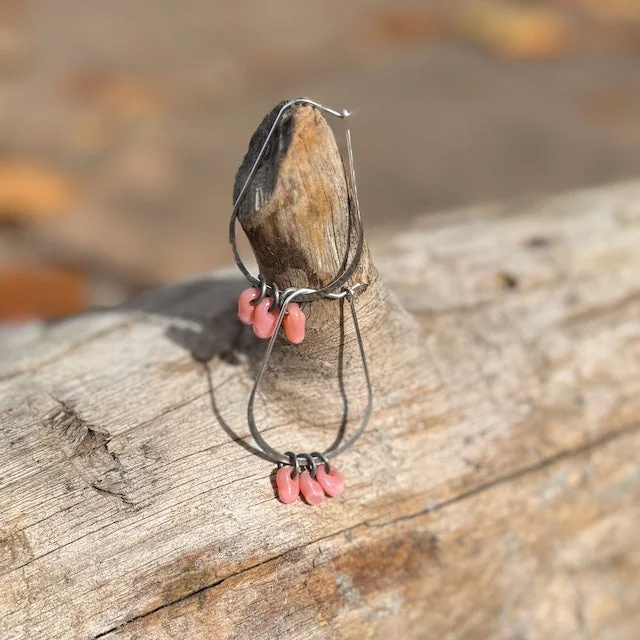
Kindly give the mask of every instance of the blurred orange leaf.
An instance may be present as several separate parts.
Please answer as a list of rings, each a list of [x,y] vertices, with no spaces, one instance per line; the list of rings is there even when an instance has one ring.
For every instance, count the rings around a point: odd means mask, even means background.
[[[557,11],[541,6],[517,4],[501,0],[475,0],[458,7],[454,17],[454,22],[458,33],[463,39],[486,48],[501,56],[520,59],[532,59],[553,57],[568,49],[570,32],[566,19]]]
[[[72,200],[75,190],[73,183],[69,178],[55,171],[40,165],[21,161],[8,160],[0,162],[0,221],[23,222],[50,217],[60,213]]]
[[[92,107],[101,109],[114,116],[124,118],[134,118],[155,113],[159,111],[164,107],[165,99],[164,91],[148,80],[119,74],[104,69],[86,69],[75,72],[65,81],[64,88],[68,96],[75,101]]]
[[[58,266],[36,265],[21,265],[23,266],[0,269],[0,321],[14,321],[38,318],[45,319],[74,314],[86,310],[88,305],[86,279],[79,271]]]

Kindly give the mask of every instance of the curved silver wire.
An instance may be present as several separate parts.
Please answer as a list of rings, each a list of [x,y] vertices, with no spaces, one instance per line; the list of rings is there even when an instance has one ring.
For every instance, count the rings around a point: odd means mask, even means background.
[[[291,451],[287,451],[283,454],[289,459],[289,464],[294,468],[290,477],[294,478],[298,476],[300,472],[300,467],[298,455]]]
[[[310,99],[298,98],[282,104],[234,203],[229,228],[229,239],[237,266],[252,286],[260,289],[260,295],[254,304],[269,296],[274,297],[274,306],[280,309],[273,333],[268,343],[248,401],[247,416],[251,435],[262,451],[277,464],[291,464],[295,474],[299,473],[301,467],[310,468],[313,475],[316,467],[315,456],[325,465],[325,471],[329,471],[329,458],[334,457],[350,448],[363,433],[371,417],[373,402],[371,382],[354,300],[354,292],[360,285],[356,284],[348,288],[344,286],[356,270],[361,260],[364,244],[364,233],[358,196],[351,135],[347,120],[350,114],[346,109],[339,111],[324,106]],[[357,244],[351,261],[347,262],[350,249],[348,244],[343,268],[331,282],[321,288],[290,288],[280,291],[275,282],[269,285],[261,274],[254,278],[246,268],[238,251],[235,234],[239,205],[256,173],[261,160],[283,114],[295,104],[308,104],[345,121],[350,190],[347,215],[350,222],[353,217],[357,226]],[[367,405],[359,426],[347,439],[337,439],[326,451],[309,454],[296,454],[290,451],[281,452],[271,446],[260,433],[255,420],[254,409],[256,396],[285,316],[288,304],[295,300],[301,303],[321,298],[338,299],[346,298],[349,304],[367,388]]]
[[[296,104],[308,104],[337,117],[344,120],[345,124],[349,170],[349,180],[353,197],[358,236],[357,245],[352,259],[338,275],[328,284],[317,289],[307,289],[308,293],[297,298],[298,302],[307,302],[325,297],[327,293],[334,291],[344,285],[357,269],[362,254],[364,243],[364,233],[357,190],[356,179],[350,130],[347,123],[350,112],[344,109],[340,112],[305,98],[299,98],[287,102],[281,107],[273,122],[247,177],[234,203],[229,228],[229,241],[232,247],[235,262],[246,279],[256,288],[263,286],[264,280],[251,274],[243,263],[237,247],[235,231],[236,227],[239,205],[259,166],[268,144],[274,133],[278,123],[287,109]],[[351,217],[350,198],[347,216]],[[272,285],[267,285],[268,292],[272,292]]]
[[[328,460],[322,453],[315,451],[310,454],[310,455],[317,458],[324,464],[325,471],[328,475],[329,474],[331,469],[330,464]]]
[[[253,301],[253,305],[257,305],[268,296],[268,291],[267,293],[268,286],[265,279],[260,275],[259,277],[260,289],[260,293],[258,298]]]
[[[315,460],[311,454],[302,454],[299,456],[307,460],[307,464],[305,465],[307,469],[310,473],[311,477],[315,479],[316,477],[317,466]]]
[[[254,441],[271,460],[276,463],[290,463],[290,452],[281,452],[271,446],[260,433],[255,422],[254,408],[255,400],[259,386],[264,374],[286,312],[287,305],[306,293],[310,289],[287,289],[282,294],[282,306],[279,313],[273,334],[269,340],[263,359],[261,363],[248,401],[247,416],[249,428]],[[361,358],[367,390],[367,405],[359,426],[350,437],[343,441],[336,441],[327,449],[320,453],[326,464],[328,459],[336,456],[350,448],[363,433],[370,419],[373,405],[373,398],[372,387],[361,333],[357,317],[353,293],[353,287],[331,295],[335,299],[346,298],[349,303],[357,341]],[[303,460],[307,459],[307,454],[301,454],[296,457]]]

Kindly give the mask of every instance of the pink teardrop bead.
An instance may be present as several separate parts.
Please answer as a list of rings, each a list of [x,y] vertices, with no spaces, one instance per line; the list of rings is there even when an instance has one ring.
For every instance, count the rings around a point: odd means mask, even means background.
[[[283,320],[285,334],[288,340],[294,344],[300,344],[303,340],[305,336],[305,326],[306,318],[299,305],[294,302],[290,302],[286,308],[288,313]]]
[[[300,491],[307,502],[311,505],[316,505],[322,503],[325,497],[324,491],[318,482],[312,478],[310,472],[305,470],[300,474],[299,479]]]
[[[241,293],[238,300],[238,315],[240,319],[244,324],[249,325],[253,323],[255,307],[251,302],[259,297],[260,293],[260,290],[255,288],[248,288]]]
[[[260,338],[270,338],[274,331],[278,316],[276,311],[271,313],[269,310],[272,304],[272,300],[270,298],[266,298],[254,307],[253,326],[255,335]]]
[[[278,498],[282,503],[287,504],[294,502],[298,498],[300,491],[300,483],[299,485],[300,476],[292,477],[293,467],[289,466],[282,466],[276,473],[275,481],[276,483]]]
[[[342,495],[344,491],[344,482],[342,476],[334,467],[330,467],[329,473],[326,472],[324,463],[317,468],[316,479],[326,494],[331,497],[338,497]]]

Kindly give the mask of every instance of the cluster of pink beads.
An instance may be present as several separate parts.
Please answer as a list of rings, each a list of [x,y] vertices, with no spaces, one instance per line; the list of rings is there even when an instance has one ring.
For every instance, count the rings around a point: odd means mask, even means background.
[[[253,325],[253,329],[256,336],[263,339],[272,337],[277,322],[279,310],[273,308],[273,299],[268,296],[255,305],[254,303],[260,296],[260,288],[248,288],[241,293],[238,300],[238,316],[245,325]],[[286,307],[286,314],[283,320],[285,335],[290,342],[298,344],[303,341],[305,334],[305,316],[298,304],[294,302],[289,302]]]
[[[294,476],[295,467],[288,465],[281,467],[276,473],[276,485],[279,500],[286,504],[294,502],[301,493],[308,504],[313,505],[320,504],[325,499],[325,495],[332,497],[339,497],[344,491],[344,484],[341,474],[332,466],[327,473],[324,463],[317,467],[314,478],[309,470],[304,470]]]

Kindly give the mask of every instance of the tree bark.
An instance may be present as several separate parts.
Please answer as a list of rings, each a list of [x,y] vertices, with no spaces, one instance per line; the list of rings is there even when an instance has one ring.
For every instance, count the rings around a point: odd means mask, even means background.
[[[246,423],[246,401],[263,346],[235,317],[236,298],[246,283],[226,272],[154,290],[121,307],[52,323],[19,349],[3,348],[0,357],[0,633],[3,639],[266,638],[302,634],[310,638],[406,637],[410,638],[635,637],[640,626],[640,595],[637,523],[640,518],[640,289],[640,183],[630,183],[548,199],[434,215],[368,236],[379,270],[408,312],[389,294],[367,256],[354,280],[367,282],[357,300],[375,385],[375,417],[361,442],[338,460],[348,486],[344,497],[316,507],[278,504],[270,480],[274,466],[254,454]],[[313,109],[300,108],[290,117],[290,139],[275,162],[273,179],[241,217],[265,275],[298,285],[332,276],[348,234],[344,230],[346,185],[326,124]],[[339,304],[320,300],[308,305],[310,339],[298,347],[279,342],[257,415],[272,442],[282,447],[317,448],[333,436],[346,411],[337,376],[340,366]],[[343,354],[348,418],[355,421],[362,403],[361,371],[354,357],[349,324],[345,322]]]

